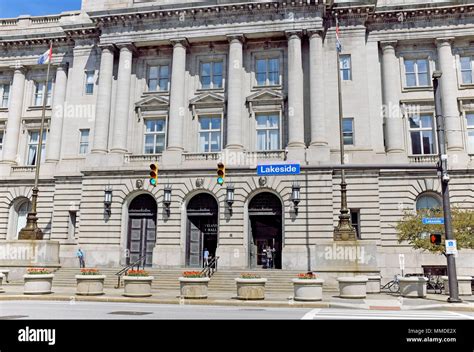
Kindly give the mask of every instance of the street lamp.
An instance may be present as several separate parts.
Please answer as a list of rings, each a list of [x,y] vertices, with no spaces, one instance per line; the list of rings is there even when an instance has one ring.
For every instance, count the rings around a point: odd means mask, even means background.
[[[226,201],[228,205],[229,213],[231,216],[233,211],[232,209],[232,206],[234,202],[234,192],[235,188],[233,184],[228,184],[227,188],[226,197]]]
[[[171,195],[172,190],[171,185],[166,185],[164,191],[164,198],[163,203],[165,207],[165,210],[167,214],[167,216],[170,216]]]
[[[293,202],[294,206],[295,215],[298,215],[298,204],[299,204],[301,200],[300,195],[300,185],[295,181],[292,186],[292,190],[291,201]]]
[[[333,237],[335,241],[342,240],[356,240],[356,233],[354,227],[352,226],[349,211],[347,205],[347,185],[345,175],[345,169],[341,168],[341,206],[338,225],[334,228]],[[337,68],[336,72],[338,77],[338,99],[339,121],[340,157],[342,167],[345,163],[344,156],[345,158],[345,153],[343,133],[343,112],[342,93],[341,84],[340,61],[340,48],[337,48]],[[337,14],[336,17],[336,26],[338,26],[337,21]]]
[[[454,240],[454,236],[452,230],[451,210],[450,206],[449,185],[449,178],[447,161],[445,134],[444,117],[442,113],[441,102],[441,92],[439,88],[439,80],[442,75],[442,71],[434,71],[432,76],[433,80],[437,136],[438,146],[438,154],[439,158],[438,165],[438,171],[441,183],[445,234],[446,240]],[[454,254],[450,253],[446,253],[447,263],[449,291],[450,296],[447,302],[454,303],[462,302],[459,296],[458,284]]]
[[[106,215],[110,216],[111,214],[112,195],[112,191],[113,193],[111,186],[107,186],[104,192],[104,207]]]
[[[43,240],[43,232],[38,226],[37,207],[39,187],[38,189],[40,170],[42,156],[43,136],[45,125],[45,117],[48,94],[49,80],[51,65],[51,58],[48,62],[46,77],[46,81],[43,90],[42,114],[37,147],[37,153],[36,157],[34,186],[32,190],[32,204],[31,211],[28,213],[26,226],[21,230],[18,236],[19,240]],[[50,49],[50,55],[52,55],[52,40],[49,47]]]

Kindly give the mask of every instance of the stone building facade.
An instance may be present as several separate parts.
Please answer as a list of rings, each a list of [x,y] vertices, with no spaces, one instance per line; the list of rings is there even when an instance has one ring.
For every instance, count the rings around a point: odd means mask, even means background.
[[[406,272],[420,272],[422,265],[444,265],[444,257],[415,252],[406,243],[399,244],[394,226],[405,210],[438,205],[440,186],[435,170],[378,170],[377,164],[435,164],[437,157],[431,73],[442,69],[443,112],[446,118],[452,201],[462,207],[472,208],[474,201],[474,5],[461,1],[334,1],[253,1],[207,0],[203,1],[83,0],[81,11],[43,17],[24,16],[0,20],[0,131],[2,152],[0,167],[0,240],[15,240],[26,219],[34,176],[42,97],[48,90],[47,125],[40,179],[39,223],[47,239],[60,240],[62,265],[76,265],[75,250],[82,247],[90,266],[119,266],[145,255],[148,264],[157,267],[201,266],[203,249],[219,257],[220,268],[253,268],[264,265],[263,248],[269,245],[275,249],[274,266],[281,269],[317,270],[316,245],[332,238],[339,213],[339,149],[337,70],[341,76],[347,164],[365,164],[366,168],[347,171],[349,209],[361,243],[375,243],[377,266],[385,276],[399,272],[399,254],[405,254]],[[300,176],[257,176],[256,164],[286,163],[290,160],[301,164]],[[46,87],[46,65],[37,65],[37,59],[53,41],[52,83]],[[458,258],[458,272],[473,274],[473,252],[462,250]],[[342,50],[339,64],[336,59],[335,16],[340,22]],[[149,163],[158,163],[158,184],[155,188],[148,183]],[[227,170],[223,187],[216,182],[217,162],[222,160]],[[300,188],[300,202],[295,206],[292,196],[294,185]],[[228,185],[233,185],[234,203],[228,202]],[[105,194],[111,195],[111,204],[104,204]]]

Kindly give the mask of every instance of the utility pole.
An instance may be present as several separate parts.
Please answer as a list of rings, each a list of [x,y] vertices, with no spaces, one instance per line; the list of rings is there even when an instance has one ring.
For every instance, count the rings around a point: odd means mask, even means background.
[[[449,191],[449,178],[447,162],[445,128],[444,117],[441,112],[441,92],[439,88],[439,80],[442,75],[442,71],[435,71],[432,76],[433,80],[435,108],[439,160],[438,165],[438,175],[439,173],[442,189],[442,195],[445,233],[445,240],[454,240],[454,236],[452,230],[451,213]],[[450,254],[446,253],[449,285],[449,292],[450,296],[447,301],[451,303],[458,303],[463,301],[459,297],[458,283],[457,278],[456,266],[454,254]]]

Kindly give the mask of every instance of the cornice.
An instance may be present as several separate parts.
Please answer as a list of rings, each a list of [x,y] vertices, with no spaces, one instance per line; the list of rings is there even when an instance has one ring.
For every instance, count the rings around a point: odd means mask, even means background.
[[[189,16],[195,19],[199,17],[217,15],[217,14],[232,15],[243,12],[255,15],[264,11],[269,11],[273,12],[290,8],[297,8],[313,10],[318,10],[324,13],[326,8],[324,4],[316,4],[301,0],[295,1],[273,1],[262,3],[256,1],[248,4],[241,3],[235,4],[221,4],[201,6],[188,6],[171,8],[164,6],[155,6],[113,10],[92,12],[88,12],[92,22],[101,26],[114,25],[120,23],[135,22],[137,21],[163,19],[176,19],[180,20],[184,17]]]

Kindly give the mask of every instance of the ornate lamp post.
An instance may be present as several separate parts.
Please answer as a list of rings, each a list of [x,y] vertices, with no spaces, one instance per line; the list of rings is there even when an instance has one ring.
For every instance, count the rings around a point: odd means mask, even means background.
[[[345,240],[356,240],[356,233],[351,223],[349,211],[347,207],[347,185],[345,175],[345,170],[341,168],[341,206],[338,225],[334,228],[333,236],[334,240],[338,241]],[[345,152],[343,134],[343,116],[342,97],[341,84],[340,61],[340,52],[341,48],[339,45],[336,50],[337,54],[337,70],[336,70],[338,78],[338,105],[339,109],[340,155],[341,165],[345,165],[344,155],[345,157]],[[336,30],[338,33],[338,20],[336,16]],[[336,41],[340,41],[338,37]]]
[[[39,192],[38,185],[42,154],[43,135],[45,120],[45,112],[47,103],[50,71],[51,61],[51,57],[50,57],[47,68],[46,81],[44,87],[43,94],[42,115],[37,148],[35,176],[34,186],[32,190],[32,207],[30,212],[28,213],[26,226],[20,231],[18,238],[21,240],[43,240],[43,232],[38,226],[37,208],[38,192]],[[52,51],[52,41],[50,44],[50,54]]]

